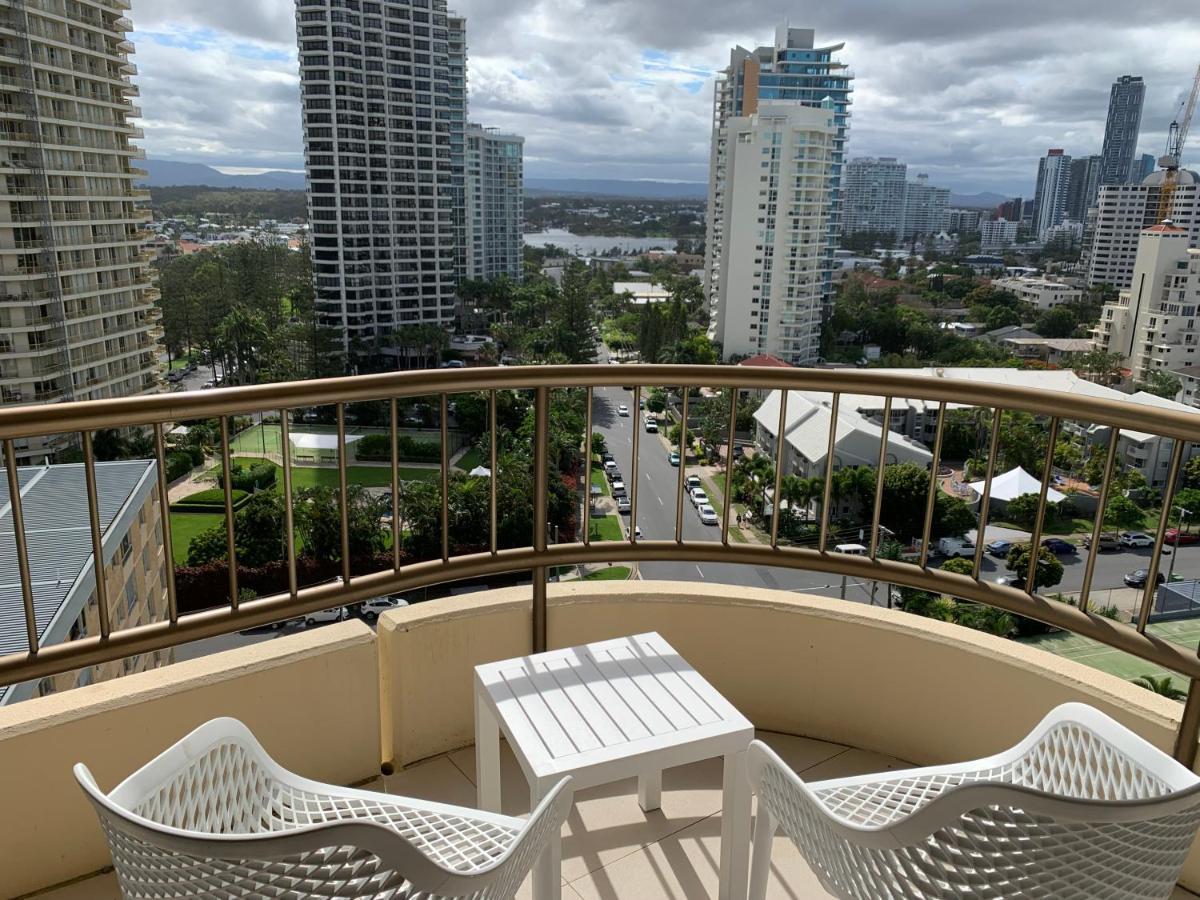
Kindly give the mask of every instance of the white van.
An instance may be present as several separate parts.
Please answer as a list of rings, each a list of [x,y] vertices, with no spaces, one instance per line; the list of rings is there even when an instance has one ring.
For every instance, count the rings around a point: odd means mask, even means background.
[[[848,543],[835,545],[835,552],[853,555],[864,556],[868,554],[868,549],[865,545],[858,543]]]
[[[937,552],[941,555],[950,558],[965,557],[975,557],[975,546],[968,538],[942,537],[936,545]]]

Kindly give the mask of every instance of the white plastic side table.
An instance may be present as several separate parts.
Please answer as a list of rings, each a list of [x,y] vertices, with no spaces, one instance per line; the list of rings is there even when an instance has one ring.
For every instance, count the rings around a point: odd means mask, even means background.
[[[476,666],[475,674],[475,713],[478,804],[487,811],[500,812],[499,735],[504,734],[530,785],[531,809],[565,774],[574,777],[576,790],[637,776],[639,804],[645,812],[660,808],[661,770],[719,756],[724,760],[719,900],[744,900],[747,890],[751,793],[746,771],[746,751],[753,736],[753,726],[657,633],[648,633]],[[561,835],[553,840],[534,869],[533,886],[535,900],[558,900],[561,894]]]

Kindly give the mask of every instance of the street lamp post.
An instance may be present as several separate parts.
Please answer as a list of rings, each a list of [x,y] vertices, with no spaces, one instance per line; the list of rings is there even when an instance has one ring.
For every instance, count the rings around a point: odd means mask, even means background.
[[[1175,560],[1181,546],[1181,540],[1180,536],[1182,529],[1184,518],[1191,515],[1191,511],[1180,506],[1176,506],[1180,513],[1179,524],[1176,529],[1176,539],[1170,562],[1166,583],[1170,584],[1172,579]]]

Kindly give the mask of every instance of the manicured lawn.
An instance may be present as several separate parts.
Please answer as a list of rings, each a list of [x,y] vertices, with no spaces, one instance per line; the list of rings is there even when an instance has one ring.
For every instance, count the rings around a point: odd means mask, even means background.
[[[214,525],[222,525],[225,517],[221,514],[191,513],[171,513],[170,518],[173,558],[177,566],[186,564],[189,544],[193,538]]]
[[[292,466],[293,484],[295,489],[312,487],[320,485],[337,488],[338,483],[338,469],[331,467],[316,467]],[[347,483],[373,487],[384,487],[391,485],[391,469],[387,466],[347,466]],[[399,470],[399,478],[404,481],[426,481],[435,482],[440,480],[440,472],[436,469],[402,467]],[[248,465],[259,463],[261,459],[234,457],[233,462],[237,464]],[[283,476],[277,464],[276,484],[277,490],[282,490]],[[211,471],[215,474],[220,470],[218,466]]]
[[[598,465],[593,465],[591,472],[591,481],[592,485],[601,487],[601,496],[610,496],[610,491],[609,484],[603,467]]]
[[[476,467],[487,465],[481,452],[476,448],[470,448],[459,460],[454,466],[462,471],[469,472]]]
[[[629,577],[630,569],[624,566],[610,566],[587,575],[583,580],[593,580],[597,581],[610,580],[625,580]]]
[[[620,523],[620,517],[616,515],[596,517],[591,519],[590,539],[594,541],[617,541],[624,540],[625,536]]]
[[[186,357],[179,357],[172,360],[170,364],[170,370],[176,370],[185,369],[189,363],[189,359]]]

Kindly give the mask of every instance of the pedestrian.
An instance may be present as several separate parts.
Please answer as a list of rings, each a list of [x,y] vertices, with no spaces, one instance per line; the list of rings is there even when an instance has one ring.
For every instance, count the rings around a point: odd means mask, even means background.
[[[740,527],[742,523],[742,519],[741,514],[737,514],[736,517],[736,524]]]

